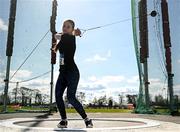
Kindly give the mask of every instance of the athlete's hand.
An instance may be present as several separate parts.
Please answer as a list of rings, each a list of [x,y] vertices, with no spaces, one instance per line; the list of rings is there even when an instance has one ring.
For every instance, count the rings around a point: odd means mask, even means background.
[[[74,35],[76,36],[80,36],[81,34],[80,28],[79,30],[78,28],[74,30]]]
[[[51,50],[52,52],[56,53],[57,52],[56,43],[53,43]]]

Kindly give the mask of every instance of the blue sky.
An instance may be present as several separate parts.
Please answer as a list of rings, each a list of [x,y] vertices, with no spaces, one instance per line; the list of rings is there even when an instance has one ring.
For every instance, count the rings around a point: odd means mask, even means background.
[[[138,89],[138,74],[134,49],[131,20],[119,24],[91,31],[86,32],[81,38],[77,37],[77,48],[75,58],[77,64],[80,70],[81,76],[78,91],[86,92],[87,100],[91,101],[92,97],[105,95],[112,96],[117,100],[117,95],[123,92],[126,93],[137,93]],[[51,0],[18,0],[15,26],[14,43],[14,50],[11,63],[11,74],[15,71],[45,33],[48,31],[50,22],[51,10]],[[58,11],[56,28],[58,32],[61,32],[61,27],[64,20],[71,19],[75,21],[77,27],[83,29],[99,26],[128,18],[131,18],[131,0],[58,0]],[[35,76],[50,70],[50,56],[51,34],[50,32],[40,45],[13,79],[16,81],[27,79]],[[1,73],[5,70],[6,61],[5,56],[5,49],[7,34],[7,26],[9,14],[9,0],[0,0],[0,21],[3,26],[0,32],[0,44],[1,62]],[[48,93],[50,88],[49,84],[50,80],[50,75],[48,75],[30,82],[20,84],[20,86],[26,86],[30,88],[37,88],[46,93]],[[55,66],[55,81],[59,73],[58,70],[59,66],[57,57],[57,63]],[[151,77],[162,87],[162,79],[158,80],[156,75]],[[9,88],[13,88],[15,87],[12,83]],[[4,85],[1,84],[1,91]],[[5,74],[1,74],[1,75],[1,79],[3,75]]]

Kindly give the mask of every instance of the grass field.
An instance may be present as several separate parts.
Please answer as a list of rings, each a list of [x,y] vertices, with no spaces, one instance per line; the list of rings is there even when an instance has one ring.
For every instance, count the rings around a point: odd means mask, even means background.
[[[133,110],[125,109],[115,109],[111,108],[113,109],[101,108],[85,108],[85,111],[88,113],[129,113],[133,112]],[[21,110],[34,111],[47,111],[50,109],[46,108],[40,108],[25,106],[20,107],[22,108],[12,108],[11,106],[7,106],[8,113],[9,112],[17,112],[17,110]],[[169,112],[169,110],[167,109],[158,109],[160,108],[156,109],[157,113],[161,114],[165,114]],[[69,108],[65,110],[67,111],[65,112],[70,113],[76,113],[76,110],[73,108]],[[3,105],[0,105],[0,111],[1,113],[3,109]],[[179,111],[180,113],[180,110]]]
[[[21,108],[14,108],[10,106],[7,106],[7,111],[10,112],[16,112],[18,110],[40,110],[38,111],[48,110],[48,108],[34,108],[26,106],[22,106]],[[3,110],[3,105],[0,105],[0,112],[4,111]]]
[[[98,109],[88,108],[90,109],[86,109],[84,110],[88,113],[128,113],[132,112],[132,110],[126,109],[104,109],[96,108]],[[69,113],[75,113],[76,112],[75,109],[67,109],[65,110]]]
[[[103,109],[99,108],[94,109],[92,108],[85,108],[85,111],[89,113],[99,113],[97,112],[104,113],[128,113],[132,112],[132,110],[126,109],[113,109],[101,108]],[[8,113],[9,112],[16,112],[18,110],[27,110],[34,111],[32,110],[37,111],[45,111],[50,109],[47,108],[39,108],[33,107],[23,106],[20,108],[12,108],[11,106],[7,106]],[[72,113],[76,113],[76,110],[73,108],[69,108],[65,110],[67,111],[65,112]],[[0,104],[0,112],[2,112],[3,108],[2,104],[1,106]]]

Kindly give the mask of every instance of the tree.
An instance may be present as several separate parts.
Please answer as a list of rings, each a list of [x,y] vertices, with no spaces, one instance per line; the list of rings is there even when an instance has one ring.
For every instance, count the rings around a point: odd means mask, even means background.
[[[99,108],[100,107],[105,106],[107,103],[107,99],[105,94],[104,96],[102,96],[97,100]]]
[[[93,102],[92,101],[93,105],[97,105],[98,103],[98,101],[96,97],[94,97]]]
[[[9,93],[11,97],[11,102],[15,104],[20,103],[21,99],[20,94],[21,96],[21,93],[20,88],[16,88],[18,87],[14,88],[13,87],[12,91],[9,92]]]
[[[44,104],[49,103],[49,95],[45,94],[42,94],[40,90],[36,89],[32,89],[25,87],[21,87],[19,88],[15,88],[11,90],[13,91],[9,92],[9,94],[12,98],[13,96],[14,103],[21,103],[21,105],[30,105],[30,107],[32,103],[39,104]]]
[[[155,104],[157,105],[161,105],[161,106],[166,104],[166,100],[164,99],[162,95],[158,94],[160,95],[156,95],[155,98]]]
[[[122,106],[123,102],[123,95],[119,94],[118,97],[119,95],[119,105]]]
[[[83,92],[79,92],[77,96],[77,97],[79,101],[79,103],[80,101],[82,105],[84,101],[85,103],[85,93]]]
[[[128,103],[135,104],[136,102],[137,95],[131,95],[127,94],[126,96],[128,100]]]
[[[42,95],[40,91],[36,89],[35,90],[35,104],[42,104]]]
[[[44,104],[48,104],[49,102],[49,95],[45,94],[42,94],[42,103]]]
[[[113,100],[112,97],[109,97],[108,100],[108,107],[111,108],[112,108],[113,104]]]
[[[23,105],[27,105],[27,102],[32,102],[30,101],[31,99],[33,94],[33,90],[25,87],[20,87],[20,90],[19,90],[21,97],[21,104]]]
[[[2,105],[4,100],[4,95],[5,94],[1,93],[0,98],[0,105]],[[7,104],[8,104],[12,103],[10,102],[10,98],[8,94],[7,99]]]

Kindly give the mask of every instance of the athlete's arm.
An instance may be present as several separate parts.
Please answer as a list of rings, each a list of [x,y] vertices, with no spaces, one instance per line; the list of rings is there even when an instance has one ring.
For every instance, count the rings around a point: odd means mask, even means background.
[[[57,33],[54,35],[55,39],[60,41],[63,34],[61,33]]]
[[[53,48],[51,50],[56,53],[59,47],[59,43],[61,40],[61,36],[62,38],[63,33],[56,33],[54,36],[54,38],[58,41],[55,43],[53,43]]]

